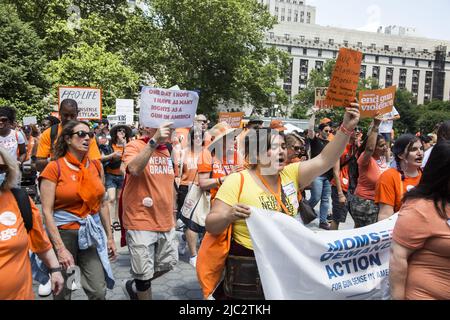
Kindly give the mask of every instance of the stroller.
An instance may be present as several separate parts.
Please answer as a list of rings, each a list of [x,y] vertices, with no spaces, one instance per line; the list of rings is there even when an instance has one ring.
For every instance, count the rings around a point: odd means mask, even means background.
[[[21,181],[21,189],[27,192],[27,193],[37,205],[40,203],[40,199],[38,191],[37,182],[37,172],[36,167],[32,166],[31,162],[24,162],[21,169],[22,174]]]

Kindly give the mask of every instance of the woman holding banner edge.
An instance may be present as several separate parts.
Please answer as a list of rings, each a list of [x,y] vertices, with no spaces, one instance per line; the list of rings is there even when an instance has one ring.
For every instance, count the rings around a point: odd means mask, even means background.
[[[214,297],[218,299],[264,299],[249,232],[246,225],[245,221],[251,214],[250,206],[277,211],[293,216],[297,213],[298,205],[297,192],[310,184],[314,178],[330,169],[338,160],[345,148],[353,131],[358,123],[360,115],[357,103],[352,103],[351,107],[347,108],[342,125],[334,140],[327,145],[320,155],[311,160],[286,166],[287,154],[284,135],[278,132],[274,133],[267,130],[255,130],[257,144],[267,147],[267,154],[255,154],[261,148],[249,148],[251,135],[246,136],[246,160],[256,159],[256,164],[252,164],[248,170],[230,175],[219,190],[210,212],[206,219],[206,227],[207,233],[198,254],[197,267],[197,274],[206,299],[215,291]],[[240,279],[233,279],[229,277],[231,268],[238,273],[247,274],[247,285],[239,286]],[[223,286],[218,286],[227,255],[227,265]],[[224,252],[223,257],[218,257],[217,250],[212,256],[210,252],[218,248]],[[214,245],[207,247],[205,243]],[[231,234],[231,241],[227,234]]]

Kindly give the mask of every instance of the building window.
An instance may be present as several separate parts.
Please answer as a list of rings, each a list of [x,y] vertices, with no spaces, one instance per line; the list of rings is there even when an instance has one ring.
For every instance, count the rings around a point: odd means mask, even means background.
[[[415,66],[418,67],[419,67],[419,60],[415,60]]]
[[[380,73],[380,67],[378,66],[374,66],[372,72],[372,77],[378,79],[379,79]]]
[[[281,16],[281,21],[285,21],[285,16]]]
[[[393,62],[393,58],[391,57],[389,57],[389,64],[392,64]]]
[[[385,86],[386,88],[392,86],[393,84],[393,78],[394,68],[386,68],[386,77]]]
[[[376,44],[374,43],[371,44],[371,49],[376,49]]]
[[[305,89],[307,85],[308,79],[308,60],[302,59],[300,61],[300,73],[299,80],[300,90]]]
[[[277,15],[279,11],[279,7],[275,7],[275,12]]]
[[[318,71],[322,71],[324,62],[322,61],[316,61],[315,64],[315,69]]]
[[[401,52],[403,51],[402,48],[402,47],[399,46],[397,49],[400,53]]]
[[[384,48],[385,51],[389,51],[389,45],[385,45]]]
[[[424,49],[423,52],[424,53],[428,53],[428,49]]]
[[[416,50],[415,48],[411,48],[410,50],[413,54],[414,52],[415,54]]]
[[[367,66],[365,65],[361,65],[360,73],[360,77],[361,79],[365,79],[366,78],[366,74]]]
[[[307,49],[305,48],[303,48],[303,55],[305,55],[306,57],[307,53]]]
[[[432,61],[428,61],[428,68],[432,68]]]
[[[315,37],[314,39],[314,43],[317,44],[319,44],[320,40],[320,38],[319,37]]]
[[[287,33],[285,35],[285,39],[288,40],[289,40],[290,35]]]
[[[329,45],[334,45],[334,39],[329,39]]]
[[[305,41],[305,36],[300,36],[300,41],[303,42]]]
[[[322,49],[319,49],[318,52],[318,57],[322,57]]]
[[[399,84],[399,88],[402,89],[406,89],[406,83],[407,73],[407,69],[400,69]]]
[[[333,59],[336,59],[337,57],[337,52],[335,51],[333,51]]]
[[[362,46],[362,42],[358,42],[357,45],[359,48],[362,48],[363,44]]]
[[[377,56],[379,55],[375,56],[375,63],[379,63],[379,56]]]
[[[288,16],[287,19],[288,22],[292,21],[291,20],[291,16]]]
[[[345,47],[348,47],[348,41],[346,40],[344,40],[343,43]]]
[[[402,60],[402,65],[405,66],[406,64],[406,60],[404,57]]]
[[[432,85],[433,72],[431,71],[426,71],[425,84],[425,89],[424,91],[426,99],[428,96],[428,100],[430,100],[431,99]]]

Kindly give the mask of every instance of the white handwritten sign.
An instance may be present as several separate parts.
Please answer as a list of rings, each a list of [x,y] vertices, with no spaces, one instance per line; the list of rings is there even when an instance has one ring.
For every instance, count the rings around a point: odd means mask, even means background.
[[[78,116],[78,120],[87,120],[102,119],[102,93],[101,89],[97,88],[79,87],[74,87],[62,86],[58,88],[58,107],[60,107],[62,101],[66,99],[72,99],[77,102],[79,111]]]
[[[125,121],[127,125],[132,125],[134,120],[134,100],[130,99],[116,99],[116,115],[124,115],[126,119]]]
[[[29,117],[24,117],[23,120],[23,125],[25,126],[30,125],[37,124],[37,120],[35,116],[27,116]]]
[[[163,122],[173,122],[173,128],[183,128],[192,127],[197,108],[199,99],[198,93],[193,91],[178,90],[162,89],[150,87],[143,87],[141,93],[140,118],[140,124],[146,127],[153,128],[158,128]]]

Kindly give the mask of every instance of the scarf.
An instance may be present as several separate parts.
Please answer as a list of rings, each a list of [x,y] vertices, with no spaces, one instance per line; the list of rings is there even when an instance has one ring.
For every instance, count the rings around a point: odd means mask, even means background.
[[[88,160],[88,156],[86,155],[81,162],[72,154],[70,152],[66,152],[65,158],[69,163],[79,168],[80,172],[78,180],[78,187],[77,192],[80,197],[83,201],[85,205],[89,208],[90,213],[95,213],[99,212],[101,201],[101,194],[98,192],[99,188],[99,182],[101,187],[101,182],[99,178],[95,175],[91,174],[86,166]],[[88,164],[96,166],[92,161]]]

